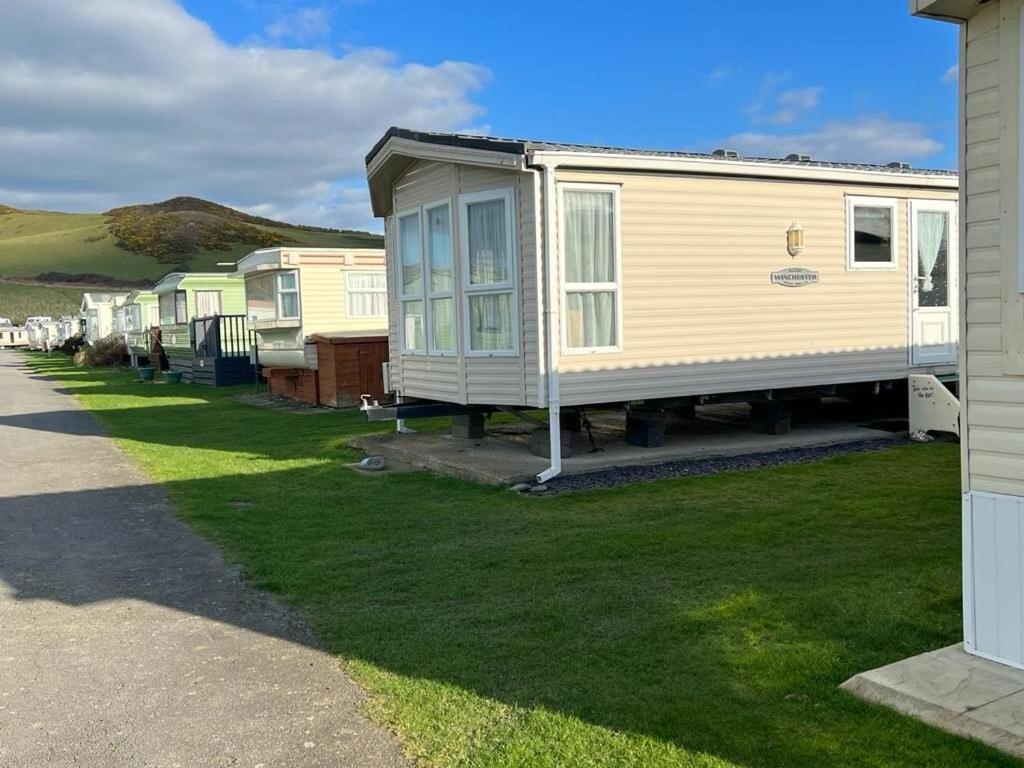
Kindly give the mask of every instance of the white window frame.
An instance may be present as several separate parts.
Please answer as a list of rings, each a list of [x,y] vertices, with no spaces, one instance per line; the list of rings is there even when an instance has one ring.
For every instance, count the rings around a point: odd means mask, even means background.
[[[346,315],[348,318],[361,319],[372,319],[385,318],[387,315],[387,287],[386,270],[376,270],[363,269],[359,270],[349,270],[345,272]],[[353,275],[376,275],[384,277],[384,289],[380,292],[384,297],[385,310],[383,314],[371,315],[352,314],[351,298],[353,293],[371,293],[371,291],[361,290],[352,290],[349,277]]]
[[[846,235],[847,271],[882,271],[891,272],[899,270],[899,236],[898,199],[886,197],[846,196]],[[855,262],[855,211],[856,207],[866,207],[887,208],[891,209],[892,235],[892,260],[888,262]]]
[[[395,263],[396,285],[398,297],[398,319],[401,354],[406,356],[427,355],[429,326],[428,307],[425,297],[427,276],[426,269],[426,256],[424,244],[424,227],[422,205],[397,211],[395,215],[395,238],[396,248]],[[420,293],[406,293],[404,283],[402,249],[402,219],[413,215],[417,216],[418,225],[417,230],[420,245],[421,289]],[[408,301],[423,301],[424,347],[410,347],[407,342],[404,303]]]
[[[223,314],[223,290],[219,289],[195,289],[193,292],[193,299],[196,306],[196,316],[198,316],[199,306],[199,294],[217,294],[217,303],[219,311],[214,314]]]
[[[622,295],[620,185],[603,183],[560,182],[558,186],[559,228],[559,270],[561,327],[560,331],[561,351],[566,356],[619,353],[623,352],[623,322]],[[565,190],[587,190],[613,193],[613,236],[615,281],[610,283],[570,283],[566,282],[565,259],[565,208],[564,195]],[[568,343],[568,293],[615,292],[616,345],[601,347],[570,347]]]
[[[499,358],[516,358],[520,356],[521,340],[520,300],[517,276],[518,268],[518,257],[515,238],[517,216],[514,187],[505,187],[496,189],[459,195],[459,235],[462,285],[461,290],[461,309],[463,333],[463,352],[466,357]],[[505,201],[506,223],[506,247],[509,258],[509,280],[505,282],[471,286],[470,277],[468,223],[468,205],[501,200]],[[471,296],[510,294],[512,307],[512,350],[472,350],[469,305]]]
[[[451,198],[422,205],[421,211],[421,231],[423,242],[424,283],[424,304],[425,340],[429,354],[433,356],[456,356],[458,351],[458,308],[455,301],[456,275],[455,242],[455,219]],[[447,291],[433,292],[432,287],[432,266],[429,244],[428,213],[442,207],[448,210],[450,258],[452,266],[451,277],[451,288]],[[454,336],[452,348],[447,350],[437,349],[435,342],[432,323],[432,300],[446,298],[452,299],[453,329]]]
[[[301,322],[302,312],[302,304],[301,300],[299,271],[296,269],[278,271],[275,277],[275,306],[278,322]],[[296,314],[293,316],[284,316],[282,296],[285,294],[295,294],[296,298]],[[289,274],[294,275],[295,279],[295,289],[286,289],[282,287],[282,278]]]

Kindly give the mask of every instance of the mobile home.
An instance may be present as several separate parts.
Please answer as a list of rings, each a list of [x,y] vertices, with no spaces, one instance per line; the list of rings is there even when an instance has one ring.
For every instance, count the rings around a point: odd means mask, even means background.
[[[133,367],[149,363],[150,359],[159,343],[160,314],[157,294],[148,290],[137,290],[129,294],[124,303],[124,327],[125,340]]]
[[[986,4],[973,0],[912,0],[911,9],[917,14],[960,23],[960,55],[959,59],[961,163],[965,175],[961,195],[964,222],[961,226],[961,298],[963,302],[960,405],[963,526],[964,648],[971,653],[1024,669],[1024,538],[1020,535],[1024,524],[1024,233],[1021,188],[1024,139],[1022,57],[1024,18],[1021,0],[994,0]]]
[[[252,379],[253,369],[250,360],[250,342],[245,316],[245,296],[243,283],[228,273],[192,273],[174,272],[162,278],[153,289],[158,301],[160,344],[171,371],[181,371],[183,381],[214,385],[241,384]]]
[[[309,365],[304,352],[304,341],[315,333],[356,331],[385,334],[387,327],[387,305],[385,253],[382,249],[271,248],[253,251],[237,263],[237,274],[244,279],[247,320],[256,337],[260,364],[271,367],[304,368]]]
[[[114,312],[126,299],[128,293],[108,293],[89,292],[84,293],[80,309],[80,316],[83,338],[87,344],[92,344],[114,333],[115,329]]]
[[[249,327],[253,330],[258,351],[257,358],[271,394],[285,395],[312,404],[335,406],[358,404],[361,393],[383,398],[382,362],[387,358],[378,351],[387,344],[387,299],[384,249],[273,248],[254,251],[238,262],[237,274],[244,279]],[[361,390],[354,400],[347,394],[349,383]]]
[[[906,380],[911,371],[955,373],[958,336],[956,313],[957,175],[951,171],[913,169],[897,158],[890,165],[834,164],[795,154],[782,159],[748,158],[724,149],[711,154],[636,150],[417,132],[392,128],[366,157],[372,210],[385,221],[389,297],[390,381],[399,397],[458,404],[469,410],[502,406],[549,409],[551,463],[542,480],[560,472],[560,411],[599,404],[644,402],[653,409],[668,401],[746,393],[766,424],[786,417],[778,401],[808,388],[873,387]],[[409,406],[389,410],[388,416],[415,413]]]
[[[29,346],[27,329],[21,326],[3,325],[0,329],[0,348],[25,348]]]

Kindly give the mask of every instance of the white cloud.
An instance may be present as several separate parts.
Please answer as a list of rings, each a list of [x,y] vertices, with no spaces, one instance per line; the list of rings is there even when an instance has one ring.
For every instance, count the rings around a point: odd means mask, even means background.
[[[283,14],[265,28],[266,35],[273,40],[283,40],[288,39],[304,43],[312,40],[323,39],[330,35],[333,14],[331,9],[325,5],[316,7],[300,7]]]
[[[268,46],[234,47],[172,0],[35,0],[31,3],[6,3],[0,31],[0,200],[9,204],[97,211],[121,203],[151,201],[179,194],[199,195],[252,210],[294,213],[299,222],[360,228],[372,224],[363,191],[364,155],[390,124],[433,130],[451,130],[478,123],[483,112],[472,96],[490,77],[486,69],[466,62],[400,63],[391,52],[363,48],[339,57],[328,52]]]
[[[730,78],[734,73],[734,68],[730,65],[719,65],[713,69],[707,74],[705,79],[707,84],[711,86],[716,86],[721,84]]]
[[[856,119],[828,121],[816,130],[789,134],[752,131],[738,133],[724,139],[715,145],[733,148],[752,156],[783,157],[791,153],[806,153],[819,160],[880,163],[917,160],[935,155],[943,149],[943,144],[927,135],[924,126],[917,122],[892,120],[885,117],[861,117]]]
[[[818,85],[804,88],[789,90],[782,92],[777,99],[778,110],[768,118],[768,122],[775,124],[788,124],[794,122],[808,112],[812,111],[819,105],[824,89]]]
[[[959,76],[959,70],[958,65],[953,65],[947,69],[941,77],[941,81],[946,85],[957,83]]]

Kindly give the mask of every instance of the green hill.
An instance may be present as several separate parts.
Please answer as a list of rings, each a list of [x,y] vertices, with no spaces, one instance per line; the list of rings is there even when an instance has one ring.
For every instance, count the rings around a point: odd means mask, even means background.
[[[117,208],[105,213],[70,213],[19,210],[0,205],[0,277],[34,278],[44,273],[102,276],[116,280],[155,280],[172,270],[223,271],[216,262],[233,262],[255,248],[288,245],[319,247],[382,247],[382,236],[362,232],[298,226],[253,216],[198,198],[179,197],[160,203]]]
[[[102,213],[73,213],[21,210],[0,204],[0,316],[20,319],[25,314],[59,314],[77,310],[84,283],[93,288],[148,285],[170,271],[230,271],[230,267],[219,267],[217,262],[234,262],[256,248],[288,245],[314,247],[383,247],[383,237],[371,233],[294,225],[254,216],[199,198],[179,197],[159,203],[121,207]],[[79,296],[69,310],[69,296]],[[28,305],[39,302],[39,312]]]

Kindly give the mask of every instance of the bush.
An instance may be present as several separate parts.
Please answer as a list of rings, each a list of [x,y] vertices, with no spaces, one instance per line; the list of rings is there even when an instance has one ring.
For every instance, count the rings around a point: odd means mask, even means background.
[[[123,363],[128,353],[123,337],[111,335],[91,345],[83,346],[74,356],[75,365],[94,367],[117,365]]]
[[[78,334],[67,339],[56,349],[60,352],[71,357],[75,357],[77,353],[81,350],[84,345],[84,340],[81,334]]]

